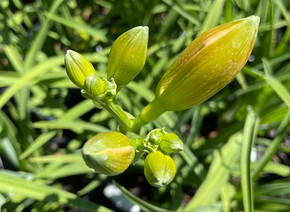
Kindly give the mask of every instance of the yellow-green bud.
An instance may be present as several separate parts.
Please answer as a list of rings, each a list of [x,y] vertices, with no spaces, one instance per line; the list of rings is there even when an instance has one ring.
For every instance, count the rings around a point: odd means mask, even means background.
[[[134,79],[142,69],[145,63],[147,54],[148,34],[148,27],[139,26],[132,29],[124,33],[119,37],[116,40],[113,44],[109,55],[108,64],[107,76],[108,80],[113,77],[118,87],[123,87]]]
[[[128,137],[118,132],[103,132],[105,133],[100,133],[95,136],[88,141],[87,141],[82,150],[82,155],[84,160],[88,166],[98,173],[107,175],[112,176],[120,174],[126,170],[129,166],[134,158],[135,154],[135,150]]]
[[[177,111],[187,109],[206,100],[215,94],[228,84],[238,73],[247,61],[253,48],[258,29],[259,21],[259,17],[255,16],[250,17],[227,23],[216,27],[205,32],[199,36],[184,50],[167,71],[158,84],[156,91],[156,98],[169,110]]]
[[[258,29],[259,21],[259,16],[250,16],[250,17],[226,23],[211,29],[198,36],[178,57],[166,72],[158,84],[155,94],[155,98],[148,106],[144,108],[139,118],[144,123],[149,122],[156,118],[165,111],[178,111],[187,109],[204,101],[210,98],[228,84],[238,73],[246,63],[254,45]]]
[[[152,186],[159,187],[164,186],[168,184],[174,179],[176,172],[176,166],[174,161],[170,156],[166,155],[159,151],[155,151],[157,152],[153,152],[149,153],[145,159],[144,164],[144,172],[146,179]]]
[[[183,143],[176,134],[172,133],[168,133],[164,135],[161,143],[160,144],[160,149],[165,152],[168,153],[173,153],[184,150],[183,149]]]
[[[85,81],[84,86],[85,91],[90,95],[94,97],[98,97],[99,95],[103,94],[104,90],[104,87],[102,79],[96,74],[92,74],[91,76],[86,77]]]
[[[90,74],[96,73],[94,68],[90,62],[84,57],[80,54],[74,51],[70,50],[68,50],[65,56],[65,61],[64,59],[65,67],[66,71],[69,78],[74,84],[83,89],[86,77],[88,77],[92,75]]]
[[[148,135],[148,139],[152,142],[156,144],[160,144],[163,138],[164,133],[165,135],[164,129],[155,129],[151,131],[150,131]]]

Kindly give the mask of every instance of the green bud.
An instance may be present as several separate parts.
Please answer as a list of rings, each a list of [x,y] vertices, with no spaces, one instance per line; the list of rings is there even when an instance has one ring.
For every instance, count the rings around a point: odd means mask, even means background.
[[[173,153],[184,150],[183,149],[183,143],[176,134],[172,133],[168,133],[164,135],[163,138],[162,142],[160,144],[160,149],[163,151],[167,153]]]
[[[184,110],[207,100],[227,85],[238,73],[246,63],[254,45],[258,29],[259,21],[259,16],[250,16],[250,17],[226,23],[211,29],[198,36],[178,57],[166,72],[160,81],[157,87],[154,100],[146,107],[143,110],[138,118],[143,123],[150,122],[166,111],[177,111]]]
[[[149,153],[145,159],[144,164],[144,172],[146,179],[152,186],[159,187],[164,186],[168,184],[174,179],[176,172],[176,166],[174,161],[170,156],[166,155],[159,151],[155,151],[157,152],[153,152]]]
[[[84,88],[86,92],[87,93],[92,96],[94,97],[98,97],[99,95],[103,94],[104,90],[104,87],[102,79],[96,74],[92,74],[91,76],[85,78]]]
[[[165,135],[164,129],[155,129],[151,131],[150,131],[147,137],[148,137],[149,141],[150,141],[156,144],[160,144],[163,138],[164,133]]]
[[[148,34],[148,27],[143,27],[139,26],[132,29],[124,33],[119,37],[116,40],[113,44],[109,56],[108,62],[107,79],[115,78],[114,79],[118,87],[123,87],[134,79],[142,69],[145,63],[147,54]]]
[[[103,79],[103,83],[104,93],[98,96],[98,99],[101,100],[106,100],[113,99],[116,95],[116,89],[117,87],[113,78],[109,81],[107,79]]]
[[[156,92],[157,99],[169,110],[177,111],[187,109],[206,100],[215,94],[228,84],[238,73],[245,64],[253,48],[258,29],[259,21],[259,17],[252,16],[247,18],[223,24],[205,32],[196,38],[181,54],[171,66],[162,78],[157,87]]]
[[[135,150],[129,139],[124,135],[118,132],[103,132],[105,133],[100,133],[95,136],[86,142],[82,150],[82,155],[84,160],[88,166],[98,173],[107,175],[112,176],[120,174],[126,170],[129,166],[134,158],[135,154]]]
[[[68,76],[73,83],[79,87],[83,89],[86,77],[92,76],[90,75],[96,72],[95,71],[95,70],[91,63],[84,57],[80,54],[74,51],[70,50],[68,50],[65,56],[65,61],[64,59],[65,67],[66,71]]]

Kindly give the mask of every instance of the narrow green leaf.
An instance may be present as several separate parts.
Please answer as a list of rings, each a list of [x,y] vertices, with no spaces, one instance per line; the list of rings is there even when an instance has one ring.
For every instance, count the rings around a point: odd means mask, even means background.
[[[230,212],[232,211],[232,207],[231,205],[236,193],[235,187],[231,184],[230,183],[226,183],[223,187],[221,193],[221,198],[223,205],[223,212]]]
[[[19,162],[17,156],[17,155],[13,146],[10,141],[9,141],[7,137],[3,137],[5,138],[1,138],[0,147],[0,152],[14,165],[12,166],[19,167]]]
[[[82,158],[81,154],[67,154],[63,155],[50,155],[38,157],[29,158],[30,163],[31,162],[42,163],[53,163],[51,162],[66,163],[79,162],[83,161]]]
[[[62,116],[60,119],[61,121],[72,120],[76,119],[83,115],[89,111],[95,108],[95,105],[91,102],[92,101],[87,99],[85,100],[84,100],[78,104],[71,108],[64,114]]]
[[[289,92],[281,82],[275,78],[271,76],[270,76],[263,77],[267,83],[276,93],[284,102],[288,107],[290,110],[290,96]]]
[[[112,211],[103,206],[100,206],[92,202],[87,201],[77,197],[76,195],[63,190],[42,184],[27,180],[4,173],[1,170],[0,175],[0,192],[5,193],[11,195],[22,195],[23,197],[42,201],[46,200],[47,201],[57,202],[73,206],[88,211],[98,211],[103,212]]]
[[[180,5],[175,2],[171,0],[161,0],[165,3],[171,7],[172,7],[172,9],[176,11],[179,15],[183,17],[195,25],[198,26],[200,25],[200,21],[189,13],[183,9]]]
[[[54,136],[55,136],[56,132],[55,131],[51,131],[53,132],[43,133],[27,148],[26,149],[19,157],[20,161],[21,160],[25,158],[31,154],[42,146],[46,143]]]
[[[266,58],[262,58],[263,65],[266,76],[270,76],[272,73],[272,69],[271,71],[270,65],[267,60]]]
[[[199,32],[199,34],[200,34],[213,27],[217,25],[220,17],[222,13],[223,7],[225,1],[223,0],[215,0],[212,4],[210,10],[209,10],[205,19]]]
[[[266,150],[264,154],[262,159],[260,160],[258,164],[255,168],[253,174],[252,178],[254,182],[255,181],[258,179],[260,174],[263,170],[266,165],[271,159],[276,152],[280,145],[283,140],[284,135],[286,131],[289,126],[290,122],[290,111],[289,109],[287,114],[280,124],[278,128],[278,130],[277,134],[275,138],[271,144]]]
[[[248,108],[248,114],[245,123],[243,135],[242,139],[242,143],[240,161],[241,183],[242,192],[243,196],[243,201],[244,211],[247,212],[252,212],[254,208],[253,201],[253,190],[251,176],[251,152],[252,148],[255,138],[258,125],[258,119],[252,108]]]
[[[250,0],[242,0],[242,6],[245,11],[248,11],[251,5],[250,6],[251,2]]]
[[[274,29],[277,29],[282,28],[289,25],[287,22],[288,21],[278,21],[273,24],[275,25],[268,24],[270,23],[261,24],[259,27],[259,33],[267,31]]]
[[[88,193],[96,188],[100,185],[109,177],[105,175],[99,175],[99,177],[98,178],[93,180],[83,188],[76,193],[79,195],[84,195]]]
[[[50,13],[44,13],[44,14],[47,18],[55,21],[68,27],[78,30],[80,30],[90,35],[99,39],[103,42],[107,42],[107,40],[106,36],[104,32],[92,27],[75,21],[71,19],[72,20],[65,19],[61,17],[54,15]]]
[[[289,22],[288,13],[287,9],[284,4],[283,1],[279,0],[272,0],[273,3],[280,9],[283,16],[285,20]]]
[[[21,60],[20,59],[20,55],[15,47],[11,45],[4,45],[4,50],[7,56],[14,68],[18,73],[22,73],[23,71],[23,65]]]
[[[0,87],[8,87],[12,84],[13,84],[18,80],[20,76],[17,72],[11,71],[6,71],[0,70]]]
[[[68,163],[70,164],[64,164],[58,167],[52,172],[40,172],[35,176],[38,178],[43,178],[52,180],[55,179],[72,176],[75,175],[85,174],[89,173],[93,173],[93,170],[88,167],[83,160],[79,162]]]
[[[172,212],[169,210],[167,210],[153,205],[137,197],[132,194],[125,188],[117,183],[118,182],[113,181],[113,184],[117,186],[122,192],[128,200],[132,202],[134,204],[136,204],[140,206],[142,210],[146,211],[147,212]]]
[[[46,37],[48,33],[48,31],[50,27],[50,19],[46,19],[42,24],[40,29],[36,37],[33,41],[31,46],[26,56],[24,64],[26,71],[30,71],[29,69],[35,61],[36,55],[43,45]],[[51,14],[55,13],[63,1],[64,0],[54,0],[52,4],[50,9],[49,12]]]
[[[219,150],[215,150],[213,158],[208,174],[194,196],[185,208],[184,211],[190,211],[197,210],[197,208],[211,205],[216,199],[229,177],[229,175],[234,164],[237,160],[239,156],[241,139],[241,133],[236,133],[230,137],[228,142],[224,145],[220,151]]]
[[[185,145],[184,148],[184,150],[179,153],[183,158],[188,165],[188,166],[192,168],[194,172],[201,180],[205,178],[206,176],[206,172],[205,168],[202,163],[199,162],[197,157],[192,153],[189,147]]]
[[[278,163],[276,163],[269,161],[271,162],[268,162],[264,168],[264,170],[265,172],[274,174],[279,175],[283,177],[289,177],[290,175],[290,167],[286,165]]]
[[[58,56],[59,57],[53,57],[48,59],[44,62],[38,65],[33,68],[26,74],[11,86],[1,95],[0,100],[0,109],[8,102],[11,97],[21,89],[26,86],[32,84],[34,79],[48,71],[51,70],[52,67],[60,65],[63,63],[63,58]]]
[[[72,121],[64,121],[60,120],[58,121],[40,121],[33,123],[33,126],[36,128],[40,128],[59,129],[69,129],[78,133],[82,133],[85,130],[87,130],[95,132],[107,132],[108,130],[108,129],[100,125],[94,124],[87,122],[82,121],[80,120],[76,121],[70,120]]]

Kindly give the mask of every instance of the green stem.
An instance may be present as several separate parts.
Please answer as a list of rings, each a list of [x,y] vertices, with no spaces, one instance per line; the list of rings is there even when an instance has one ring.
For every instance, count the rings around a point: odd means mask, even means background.
[[[134,118],[133,116],[126,112],[113,100],[106,101],[103,105],[104,108],[117,120],[121,127],[121,131],[125,132],[124,133],[128,132],[132,132],[138,129],[142,126],[154,120],[167,110],[158,100],[155,99],[143,109],[138,117]]]
[[[140,115],[133,120],[132,121],[131,130],[133,131],[150,122],[154,120],[158,117],[163,113],[167,111],[167,109],[157,100],[155,99],[150,103],[141,111]]]
[[[132,122],[130,118],[130,114],[129,114],[122,109],[114,100],[109,100],[108,102],[107,100],[103,106],[119,123],[125,132],[126,131],[132,131],[131,128]]]

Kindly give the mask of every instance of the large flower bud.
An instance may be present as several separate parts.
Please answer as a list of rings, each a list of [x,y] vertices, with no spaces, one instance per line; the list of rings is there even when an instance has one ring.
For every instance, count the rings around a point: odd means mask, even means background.
[[[135,154],[135,150],[129,139],[124,135],[118,132],[103,132],[105,133],[100,133],[95,136],[88,141],[87,141],[82,150],[83,159],[90,168],[94,169],[95,172],[112,176],[120,174],[126,170],[131,163],[134,158]]]
[[[254,45],[259,23],[259,17],[255,16],[250,17],[226,23],[211,29],[198,36],[178,57],[166,72],[158,84],[155,94],[155,98],[142,112],[139,118],[144,122],[149,122],[156,118],[165,111],[178,111],[187,109],[204,101],[210,98],[228,84],[238,73],[246,63]]]
[[[144,164],[144,172],[146,179],[152,186],[159,187],[164,186],[168,184],[174,179],[176,172],[176,166],[174,161],[170,156],[166,155],[159,151],[155,151],[157,152],[153,152],[149,153],[145,159]]]
[[[119,37],[116,40],[113,44],[109,55],[108,64],[107,76],[108,80],[113,77],[118,87],[123,87],[134,79],[142,69],[145,63],[147,54],[148,34],[148,27],[139,26],[132,29],[124,33]]]
[[[70,50],[68,50],[65,56],[65,61],[64,59],[65,64],[65,68],[68,76],[71,81],[76,85],[81,88],[85,87],[84,86],[85,81],[86,77],[88,77],[92,75],[90,74],[96,73],[94,68],[90,62],[84,57],[80,54],[74,51]]]

